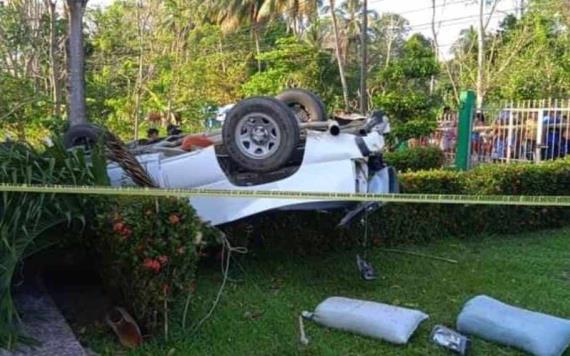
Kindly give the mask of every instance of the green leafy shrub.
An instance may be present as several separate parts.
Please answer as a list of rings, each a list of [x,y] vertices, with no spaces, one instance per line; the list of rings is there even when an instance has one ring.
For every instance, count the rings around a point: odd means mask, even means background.
[[[25,193],[9,192],[0,192],[0,348],[12,349],[22,339],[19,327],[19,317],[12,298],[12,290],[15,273],[26,258],[58,242],[44,232],[77,219],[85,223],[85,214],[91,209],[89,196],[81,195]],[[39,185],[52,184],[103,185],[107,180],[104,159],[98,150],[94,150],[91,162],[88,161],[82,151],[66,151],[59,139],[54,139],[55,145],[51,147],[34,148],[26,144],[14,143],[0,143],[0,183]]]
[[[335,99],[340,94],[335,86],[329,84],[338,79],[337,69],[331,62],[330,52],[321,51],[294,37],[285,37],[277,40],[270,50],[263,53],[258,57],[266,66],[265,70],[254,74],[242,85],[241,91],[244,96],[269,95],[276,95],[283,90],[294,87],[305,88],[317,93],[330,109],[335,107]]]
[[[405,243],[423,243],[452,236],[469,238],[483,233],[509,234],[568,225],[570,221],[570,208],[513,206],[389,203],[369,216],[369,242],[386,245]],[[541,164],[499,165],[486,165],[467,172],[444,170],[435,170],[403,173],[399,177],[403,193],[504,195],[570,195],[570,158]],[[349,230],[335,228],[343,213],[325,214],[314,212],[291,213],[281,212],[269,216],[262,216],[252,221],[254,229],[250,236],[263,242],[269,248],[293,250],[297,253],[310,254],[357,246],[363,240],[363,227],[356,222]],[[235,225],[228,236],[245,236],[243,226]]]
[[[402,56],[391,61],[388,65],[383,67],[371,75],[371,86],[381,88],[372,98],[375,107],[384,109],[390,118],[393,132],[387,137],[391,140],[396,137],[400,140],[406,140],[412,138],[417,138],[428,135],[437,127],[436,118],[438,110],[441,106],[441,98],[437,93],[431,94],[430,87],[433,77],[439,73],[439,65],[434,55],[430,41],[420,34],[414,34],[407,39],[402,48]]]
[[[99,236],[94,241],[95,247],[101,257],[103,279],[109,288],[118,294],[114,297],[125,304],[135,317],[150,333],[168,320],[168,303],[181,295],[191,296],[194,290],[196,266],[200,249],[208,239],[215,237],[214,230],[201,222],[186,199],[162,198],[121,197],[110,201],[105,199],[101,204],[100,213],[96,219],[96,231]]]
[[[389,243],[429,241],[450,236],[461,236],[468,237],[483,233],[493,233],[506,234],[539,229],[560,227],[569,223],[570,208],[514,206],[423,204],[387,204],[372,218],[374,229],[384,242]],[[438,171],[408,173],[400,175],[402,192],[409,193],[460,194],[489,195],[568,195],[570,190],[570,159],[542,163],[541,165],[528,164],[512,165],[485,165],[468,172]]]
[[[421,146],[402,150],[384,153],[384,158],[387,164],[394,167],[400,172],[425,170],[441,168],[443,165],[445,158],[443,151],[437,147],[431,146],[423,147]]]

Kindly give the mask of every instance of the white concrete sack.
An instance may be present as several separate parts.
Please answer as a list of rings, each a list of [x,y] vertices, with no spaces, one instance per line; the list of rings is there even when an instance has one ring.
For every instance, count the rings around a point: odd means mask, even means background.
[[[392,343],[399,344],[406,344],[421,322],[427,319],[428,315],[420,311],[375,302],[352,299],[341,297],[330,297],[318,305],[313,313],[304,312],[303,315],[307,318],[327,327],[338,329],[374,338],[385,340]]]
[[[487,296],[481,295],[470,300],[466,303],[457,320],[457,329],[462,332],[478,336],[484,339],[515,347],[537,356],[561,356],[570,343],[570,320],[560,318],[511,306]]]

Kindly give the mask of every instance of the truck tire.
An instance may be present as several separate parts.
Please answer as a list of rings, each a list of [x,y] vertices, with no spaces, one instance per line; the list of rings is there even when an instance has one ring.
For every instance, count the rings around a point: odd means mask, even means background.
[[[298,121],[292,110],[279,100],[269,97],[253,97],[241,101],[228,112],[222,130],[222,136],[225,148],[230,158],[243,169],[254,172],[268,172],[282,167],[291,157],[299,142],[300,134]]]
[[[277,99],[283,102],[292,109],[300,122],[304,123],[308,122],[325,121],[327,120],[326,109],[324,104],[320,98],[312,92],[302,89],[288,89],[276,96]]]
[[[65,148],[69,149],[75,147],[84,147],[85,151],[90,151],[97,143],[101,139],[104,132],[101,128],[95,125],[89,124],[78,124],[70,127],[65,133],[63,139]]]

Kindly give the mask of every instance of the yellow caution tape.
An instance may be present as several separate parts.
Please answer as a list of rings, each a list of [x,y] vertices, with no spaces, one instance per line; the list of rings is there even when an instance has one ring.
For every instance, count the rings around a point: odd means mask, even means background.
[[[34,193],[80,194],[95,195],[114,195],[180,197],[186,198],[209,197],[254,198],[277,199],[304,200],[344,201],[365,202],[423,203],[440,204],[514,205],[527,206],[549,206],[570,207],[570,196],[528,196],[506,195],[460,195],[438,194],[406,194],[402,193],[394,194],[352,193],[317,192],[285,191],[241,190],[197,189],[153,188],[127,187],[89,186],[5,184],[0,184],[0,191],[7,192]]]

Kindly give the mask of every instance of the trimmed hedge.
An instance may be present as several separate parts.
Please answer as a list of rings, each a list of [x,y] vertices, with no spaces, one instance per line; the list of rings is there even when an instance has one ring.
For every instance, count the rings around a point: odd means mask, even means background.
[[[375,223],[376,230],[388,241],[426,241],[447,236],[471,236],[483,233],[515,233],[540,229],[558,227],[570,224],[570,208],[474,205],[416,204],[388,204],[377,216]],[[529,164],[509,165],[485,165],[466,173],[447,171],[420,172],[401,175],[402,190],[407,193],[471,194],[480,195],[570,195],[570,159],[544,163],[540,165]]]
[[[377,244],[421,243],[452,236],[461,237],[470,237],[484,233],[508,234],[570,225],[570,208],[505,206],[390,203],[383,207],[369,217],[371,241]],[[570,158],[541,164],[495,165],[485,165],[468,172],[436,170],[400,174],[402,193],[525,195],[570,195]],[[311,253],[352,246],[363,237],[363,229],[357,224],[349,230],[339,230],[335,226],[343,214],[321,214],[314,212],[280,212],[228,227],[229,236],[250,236],[243,233],[245,225],[249,223],[254,227],[252,235],[255,242],[278,248],[282,247],[300,253]]]
[[[445,158],[443,151],[439,148],[435,146],[417,146],[419,147],[410,148],[398,151],[388,152],[384,153],[384,159],[388,165],[395,167],[400,172],[414,171],[434,169],[438,169],[443,166]]]

